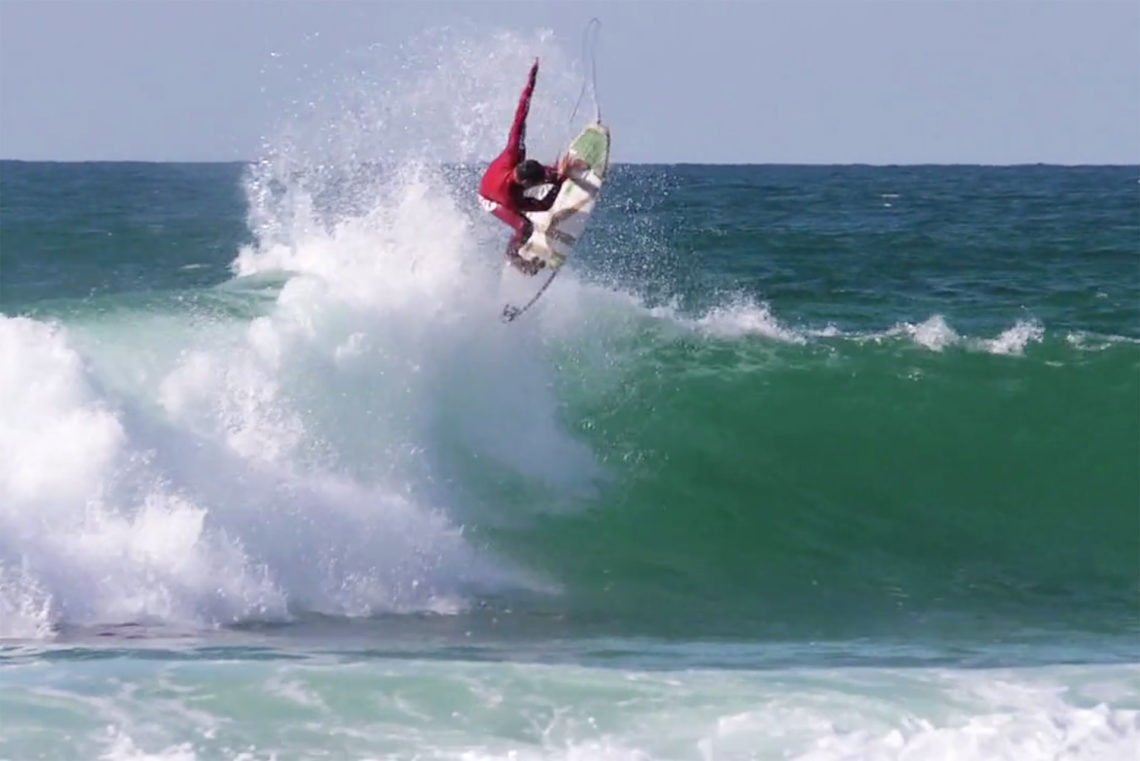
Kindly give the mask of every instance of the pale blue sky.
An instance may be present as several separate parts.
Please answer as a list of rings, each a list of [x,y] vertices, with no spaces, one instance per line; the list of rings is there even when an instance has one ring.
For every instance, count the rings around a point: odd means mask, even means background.
[[[618,162],[809,163],[1140,163],[1140,2],[1015,0],[968,2],[963,0],[682,2],[619,0],[608,2],[311,2],[0,0],[0,157],[30,159],[236,160],[257,158],[263,138],[318,79],[312,73],[348,70],[364,51],[391,46],[434,25],[474,24],[482,35],[501,29],[532,36],[548,27],[570,60],[577,60],[582,28],[592,15],[603,21],[598,58],[599,88]],[[510,71],[501,80],[513,99],[526,71]]]

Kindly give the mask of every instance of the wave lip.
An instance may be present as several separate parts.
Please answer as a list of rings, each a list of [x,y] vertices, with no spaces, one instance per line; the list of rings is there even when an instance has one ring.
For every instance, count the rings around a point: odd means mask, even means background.
[[[616,302],[633,308],[659,320],[664,320],[683,328],[696,331],[712,337],[723,338],[734,338],[746,336],[759,336],[789,343],[806,343],[808,333],[787,327],[773,315],[769,304],[741,296],[734,298],[722,305],[714,306],[697,316],[686,315],[675,302],[660,306],[646,307],[634,296]]]
[[[831,322],[821,328],[792,327],[775,315],[768,303],[747,297],[736,297],[724,304],[713,306],[696,316],[685,315],[675,303],[647,308],[634,296],[619,302],[657,319],[666,320],[675,325],[719,338],[735,338],[755,336],[792,344],[803,344],[832,339],[880,342],[884,339],[906,336],[922,348],[938,353],[952,347],[998,355],[1021,356],[1030,344],[1043,342],[1046,330],[1037,320],[1019,320],[992,339],[963,335],[953,328],[943,315],[936,314],[919,323],[901,322],[884,331],[843,330]],[[1070,345],[1080,348],[1090,342],[1084,334],[1070,333],[1068,339]]]
[[[1042,341],[1045,333],[1044,328],[1038,323],[1031,321],[1018,321],[1015,325],[1002,332],[999,336],[991,340],[982,342],[982,346],[992,354],[1007,355],[1022,355],[1028,343],[1038,343]]]
[[[950,327],[941,315],[935,315],[918,324],[902,323],[889,330],[885,335],[889,336],[904,334],[910,336],[916,344],[933,351],[940,352],[945,348],[956,344],[961,340],[959,334]]]

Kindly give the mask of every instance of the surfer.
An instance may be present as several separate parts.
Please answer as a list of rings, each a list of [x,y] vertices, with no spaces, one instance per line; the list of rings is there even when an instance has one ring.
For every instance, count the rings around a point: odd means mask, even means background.
[[[546,166],[535,160],[526,158],[525,132],[530,100],[534,90],[539,62],[536,58],[530,70],[528,81],[522,92],[510,132],[506,148],[490,163],[481,180],[479,191],[484,208],[513,229],[514,233],[506,248],[506,258],[517,268],[530,276],[546,265],[540,259],[528,260],[519,256],[519,250],[533,232],[533,223],[525,216],[526,212],[546,211],[551,208],[565,179],[561,161],[559,167]],[[523,194],[525,190],[547,184],[552,186],[543,197],[536,199]]]

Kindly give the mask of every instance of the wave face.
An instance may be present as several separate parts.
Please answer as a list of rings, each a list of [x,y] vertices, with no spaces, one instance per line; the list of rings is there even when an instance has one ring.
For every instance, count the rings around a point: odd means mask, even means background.
[[[1140,552],[1140,315],[1137,308],[1135,167],[617,167],[579,254],[529,320],[501,326],[497,290],[505,232],[474,201],[479,162],[500,149],[530,59],[544,61],[527,137],[533,154],[551,160],[566,139],[580,75],[552,39],[446,33],[366,58],[283,121],[255,163],[234,166],[5,164],[0,334],[0,637],[50,637],[74,627],[140,623],[196,628],[329,616],[346,619],[446,614],[465,625],[489,609],[521,630],[789,639],[892,637],[1001,640],[1052,632],[1134,635]]]
[[[767,310],[740,307],[679,321],[673,316],[642,316],[624,336],[609,334],[611,363],[601,383],[594,367],[562,377],[581,431],[621,477],[587,513],[548,517],[505,540],[569,585],[580,604],[600,619],[643,618],[654,631],[681,619],[684,627],[820,637],[920,629],[939,636],[1002,636],[1018,629],[1070,627],[1133,632],[1137,579],[1137,422],[1140,418],[1137,344],[1124,338],[1087,342],[1019,322],[993,336],[961,336],[939,317],[877,334],[810,335],[779,323]]]

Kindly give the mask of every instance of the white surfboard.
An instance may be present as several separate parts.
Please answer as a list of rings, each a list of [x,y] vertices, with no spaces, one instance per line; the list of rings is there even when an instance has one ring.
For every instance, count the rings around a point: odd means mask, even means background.
[[[521,258],[541,261],[545,266],[534,275],[527,275],[508,263],[504,265],[500,290],[505,302],[502,312],[503,321],[512,321],[533,305],[550,284],[570,256],[575,244],[584,232],[588,219],[595,205],[608,169],[610,142],[609,129],[598,120],[587,125],[571,143],[567,151],[568,159],[579,158],[586,162],[587,167],[570,170],[550,211],[527,214],[535,227],[532,235],[519,251]]]

